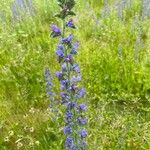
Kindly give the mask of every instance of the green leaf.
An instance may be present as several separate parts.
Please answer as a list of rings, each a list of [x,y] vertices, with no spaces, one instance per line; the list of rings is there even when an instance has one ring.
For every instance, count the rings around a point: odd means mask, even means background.
[[[67,16],[71,15],[69,16],[75,16],[76,15],[73,11],[69,11],[68,13],[67,11]]]
[[[62,4],[65,3],[65,0],[57,0],[59,4],[60,3]]]
[[[60,13],[61,14],[56,14],[55,17],[62,19],[63,19],[67,16],[66,15],[62,10]]]
[[[50,37],[54,38],[59,36],[61,35],[54,32],[53,31],[50,35]]]
[[[62,19],[62,15],[61,14],[57,14],[53,16],[56,17],[57,17]]]
[[[73,0],[68,0],[65,4],[70,11],[75,5],[75,1]]]
[[[60,3],[57,4],[63,9],[63,5]]]
[[[75,16],[76,14],[72,11],[61,11],[61,12],[55,15],[54,16],[58,18],[63,19],[67,17],[68,16]]]
[[[65,2],[64,0],[58,0],[58,2],[57,2],[59,6],[63,9]]]

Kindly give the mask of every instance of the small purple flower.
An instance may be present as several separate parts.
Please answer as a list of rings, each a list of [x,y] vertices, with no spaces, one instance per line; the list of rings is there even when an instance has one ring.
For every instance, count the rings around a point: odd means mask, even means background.
[[[80,146],[81,150],[85,150],[86,146],[86,142],[82,140],[81,139],[78,143]]]
[[[80,73],[80,69],[78,64],[76,63],[72,65],[72,70],[76,72],[76,73]]]
[[[50,72],[48,68],[45,68],[44,73],[46,80],[50,77],[51,79],[51,75]]]
[[[77,121],[78,121],[79,124],[83,125],[87,124],[87,119],[82,117],[78,117]]]
[[[71,62],[69,63],[73,62],[73,58],[71,54],[68,54],[65,59],[66,62]]]
[[[73,54],[77,54],[77,50],[79,46],[79,42],[75,42],[74,44],[73,42],[72,48],[70,53]]]
[[[68,102],[66,105],[67,109],[71,109],[70,110],[74,108],[76,106],[76,102],[74,101],[72,102]]]
[[[47,96],[51,97],[52,94],[53,96],[53,92],[51,91],[54,86],[53,87],[52,80],[52,76],[48,68],[45,68],[44,72],[46,83],[46,92]]]
[[[53,95],[54,96],[55,95],[54,92],[47,92],[47,94],[46,92],[47,96]]]
[[[81,75],[76,76],[78,77],[74,76],[71,78],[71,82],[76,82],[81,81]]]
[[[79,89],[77,93],[77,97],[79,98],[83,97],[85,93],[85,89],[84,88],[80,88],[82,89]]]
[[[86,105],[83,103],[82,102],[79,106],[79,110],[84,111],[86,110]]]
[[[68,96],[67,93],[61,92],[60,93],[61,98],[63,98],[63,99],[67,97]]]
[[[62,44],[58,44],[57,47],[57,49],[63,51],[64,53],[64,48]]]
[[[65,117],[68,123],[68,120],[70,122],[71,121],[73,116],[72,112],[66,112]]]
[[[58,44],[57,47],[56,54],[59,58],[60,59],[64,58],[65,54],[64,53],[64,48],[62,44]]]
[[[51,27],[52,32],[57,33],[55,34],[60,35],[61,33],[60,29],[57,27],[57,25],[52,24]]]
[[[63,57],[65,56],[63,51],[61,50],[57,50],[56,53],[57,56],[61,58],[65,58]]]
[[[64,129],[64,134],[70,134],[72,131],[71,127],[67,126],[65,126]]]
[[[72,19],[70,19],[66,24],[66,26],[71,28],[75,28],[75,26]]]
[[[77,150],[77,146],[75,145],[73,145],[71,150]]]
[[[67,71],[67,64],[65,63],[64,62],[61,66],[62,71],[65,71],[63,72]]]
[[[67,103],[70,98],[71,97],[67,95],[69,94],[62,92],[60,92],[61,99],[62,103],[61,101],[62,104]]]
[[[54,98],[56,95],[53,91],[54,84],[53,86],[52,81],[53,80],[52,76],[48,68],[45,68],[45,72],[44,73],[46,81],[46,93],[50,101],[49,108],[50,106],[50,111],[55,113],[56,111],[57,113],[56,105],[55,107],[56,103],[55,102],[57,101],[54,101]]]
[[[63,77],[63,73],[61,72],[56,72],[56,74],[55,72],[56,76],[60,81]]]
[[[87,133],[85,129],[80,129],[79,132],[81,138],[85,138],[87,135]]]
[[[70,88],[70,91],[75,92],[79,89],[78,88],[75,84],[72,84]]]
[[[65,89],[67,89],[69,81],[67,80],[60,80],[61,86],[60,86],[62,90]]]
[[[67,44],[71,42],[73,38],[73,35],[71,34],[67,37],[62,39],[62,43],[65,44]]]
[[[73,143],[73,138],[71,137],[67,137],[65,141],[65,147],[67,148],[71,148],[71,147]]]
[[[52,86],[52,84],[49,80],[48,82],[47,80],[46,85],[51,86]]]
[[[46,82],[46,89],[49,90],[53,87],[52,81],[51,83],[48,79]]]

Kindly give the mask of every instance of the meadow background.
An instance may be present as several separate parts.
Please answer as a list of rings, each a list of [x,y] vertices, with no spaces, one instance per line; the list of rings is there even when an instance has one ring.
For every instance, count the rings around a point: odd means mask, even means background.
[[[77,0],[75,10],[77,16],[73,18],[78,27],[75,33],[75,37],[80,41],[79,55],[76,57],[80,65],[83,78],[82,83],[86,89],[86,96],[84,99],[88,106],[87,116],[89,122],[87,126],[88,132],[88,136],[87,140],[88,144],[87,150],[150,150],[150,47],[150,0]],[[53,120],[54,115],[49,110],[49,101],[45,93],[45,89],[44,68],[48,66],[53,74],[55,70],[59,70],[55,54],[55,47],[57,40],[51,39],[49,25],[54,22],[60,23],[53,17],[57,12],[58,8],[56,0],[26,0],[26,4],[21,0],[1,0],[0,5],[0,150],[63,150],[64,135],[62,131],[63,123],[61,106],[58,104],[59,113],[58,119]],[[59,93],[58,82],[56,79],[56,84],[55,91]],[[55,101],[59,101],[59,96]]]

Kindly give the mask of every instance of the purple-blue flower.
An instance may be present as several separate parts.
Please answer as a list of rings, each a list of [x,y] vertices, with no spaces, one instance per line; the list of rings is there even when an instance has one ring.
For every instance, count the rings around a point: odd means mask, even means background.
[[[68,93],[60,92],[60,94],[61,98],[65,99],[68,95],[66,94]]]
[[[77,75],[79,76],[74,76],[71,78],[71,82],[76,82],[81,81],[81,75]]]
[[[71,34],[67,37],[62,39],[62,43],[67,44],[71,42],[73,38],[73,35]]]
[[[64,48],[62,44],[59,43],[57,46],[57,50],[58,49],[64,52]]]
[[[77,121],[78,121],[79,124],[83,125],[87,124],[87,119],[82,117],[78,117]]]
[[[57,50],[56,53],[57,56],[61,58],[63,58],[65,56],[63,51],[61,50]]]
[[[79,42],[74,42],[72,46],[72,48],[70,53],[73,54],[77,54],[77,50],[79,46]]]
[[[49,108],[50,106],[50,111],[53,112],[57,112],[56,106],[55,105],[54,96],[56,96],[54,92],[53,91],[54,84],[53,86],[52,81],[53,80],[52,76],[48,68],[46,68],[44,72],[45,77],[46,81],[46,93],[50,101],[50,105]]]
[[[72,131],[71,127],[67,126],[65,126],[64,129],[64,134],[70,134]]]
[[[80,129],[79,132],[81,138],[85,138],[87,135],[87,133],[85,129]]]
[[[74,108],[76,106],[76,102],[74,101],[72,102],[68,102],[66,105],[67,109],[71,109],[70,110]]]
[[[79,110],[84,111],[86,110],[86,105],[83,103],[82,102],[79,106]]]
[[[71,150],[77,150],[77,146],[75,145],[73,145]]]
[[[70,91],[74,92],[75,93],[78,89],[78,87],[74,84],[73,83],[70,87]]]
[[[63,73],[61,72],[56,72],[56,74],[55,72],[56,76],[60,81],[63,77]]]
[[[71,54],[68,54],[65,59],[66,62],[70,62],[70,64],[73,60],[73,58]]]
[[[67,80],[60,80],[61,85],[60,86],[62,90],[67,89],[69,81]]]
[[[72,112],[66,112],[65,115],[66,121],[69,122],[71,121],[73,116]]]
[[[77,93],[77,97],[79,98],[83,97],[85,93],[85,89],[84,88],[80,88],[82,89],[79,89]]]
[[[52,77],[48,68],[46,68],[44,72],[46,83],[46,92],[48,96],[50,95],[54,95],[52,94],[54,93],[49,91],[53,88],[52,80]]]
[[[61,33],[60,29],[57,27],[57,25],[52,24],[51,27],[52,32],[56,33],[56,34],[60,35]]]
[[[47,96],[53,95],[54,96],[55,95],[54,92],[46,92]]]
[[[48,68],[45,68],[44,73],[46,79],[50,77],[51,74],[50,73]]]
[[[63,104],[68,102],[69,99],[70,101],[70,96],[67,95],[69,94],[62,92],[60,92],[61,100],[62,105]]]
[[[76,73],[80,73],[80,69],[78,64],[76,63],[72,65],[72,70],[76,72]]]
[[[65,141],[65,147],[67,148],[71,148],[71,147],[73,143],[73,138],[71,137],[67,137]]]
[[[65,71],[63,72],[67,71],[67,64],[65,63],[64,62],[61,66],[62,71]]]
[[[66,26],[71,28],[75,28],[75,26],[72,19],[70,19],[67,23],[66,21]]]
[[[53,86],[53,85],[48,79],[46,82],[46,90],[49,91]]]
[[[80,145],[81,150],[85,150],[86,146],[86,142],[84,140],[83,142],[83,138],[82,140],[78,141],[78,145]]]

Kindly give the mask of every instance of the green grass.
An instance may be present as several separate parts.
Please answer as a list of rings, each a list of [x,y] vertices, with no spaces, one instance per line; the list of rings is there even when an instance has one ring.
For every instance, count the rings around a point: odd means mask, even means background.
[[[110,15],[102,18],[101,11],[104,3],[98,0],[92,1],[93,0],[84,1],[78,0],[75,9],[77,16],[73,18],[78,27],[74,34],[76,39],[80,41],[79,55],[76,58],[80,64],[83,78],[82,84],[86,87],[87,93],[84,99],[88,105],[87,115],[89,119],[88,127],[88,136],[87,141],[89,150],[146,150],[150,149],[150,125],[149,121],[150,117],[149,112],[150,100],[150,27],[149,29],[150,19],[146,19],[141,21],[140,17],[141,13],[141,5],[139,1],[135,1],[132,7],[124,9],[124,17],[121,21],[116,14],[116,12],[113,8]],[[63,120],[61,119],[62,113],[61,105],[59,113],[60,117],[57,121],[53,122],[53,115],[48,110],[49,102],[45,94],[45,83],[43,73],[45,66],[48,66],[53,73],[58,70],[58,66],[55,55],[55,49],[56,41],[50,38],[49,24],[53,22],[60,24],[53,16],[57,12],[58,8],[55,0],[44,1],[40,0],[34,1],[35,13],[33,16],[23,14],[22,20],[12,20],[12,15],[10,9],[11,0],[0,2],[0,9],[4,12],[6,17],[4,21],[0,21],[0,150],[14,150],[18,149],[27,150],[59,150],[63,149],[63,141],[64,137],[62,132]],[[138,43],[137,36],[141,32],[141,43]],[[113,1],[109,1],[112,9],[113,7]],[[58,92],[58,88],[54,89]]]

